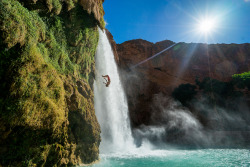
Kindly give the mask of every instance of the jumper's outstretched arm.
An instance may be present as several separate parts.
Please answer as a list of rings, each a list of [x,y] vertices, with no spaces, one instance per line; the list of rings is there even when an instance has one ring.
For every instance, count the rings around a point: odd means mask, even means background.
[[[102,75],[102,77],[106,80],[104,81],[108,82],[108,78],[107,80],[108,76],[109,75]]]

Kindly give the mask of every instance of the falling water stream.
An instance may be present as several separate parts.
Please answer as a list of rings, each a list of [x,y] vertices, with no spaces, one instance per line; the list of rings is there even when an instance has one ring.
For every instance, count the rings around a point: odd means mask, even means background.
[[[120,81],[118,73],[116,64],[112,50],[105,32],[102,32],[99,28],[99,42],[95,58],[96,62],[96,79],[94,85],[95,103],[95,107],[96,115],[101,127],[101,135],[102,141],[100,147],[100,153],[107,153],[124,152],[133,147],[133,142],[131,132],[130,124],[128,116],[128,110],[127,101]],[[102,78],[102,75],[109,75],[111,80],[111,84],[107,88],[103,82],[105,82],[104,78]]]

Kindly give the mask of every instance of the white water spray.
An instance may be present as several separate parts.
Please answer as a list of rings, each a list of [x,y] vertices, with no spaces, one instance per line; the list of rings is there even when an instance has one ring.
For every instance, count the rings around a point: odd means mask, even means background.
[[[96,61],[96,79],[94,85],[94,91],[95,99],[94,97],[95,105],[95,109],[96,115],[101,127],[101,136],[102,140],[100,146],[100,153],[106,153],[127,152],[134,147],[128,114],[128,110],[127,101],[120,81],[114,56],[108,39],[105,33],[99,29],[99,41],[95,59]],[[104,80],[101,75],[109,75],[111,80],[111,84],[107,88],[104,83]]]

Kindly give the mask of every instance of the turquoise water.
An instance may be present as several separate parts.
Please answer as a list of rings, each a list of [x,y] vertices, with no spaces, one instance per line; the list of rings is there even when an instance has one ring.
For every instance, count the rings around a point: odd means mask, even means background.
[[[141,151],[137,153],[133,153],[125,155],[113,154],[106,155],[102,153],[100,162],[97,164],[91,166],[94,167],[152,167],[209,167],[213,166],[218,167],[237,167],[235,166],[244,167],[250,167],[250,150],[246,149],[203,149],[201,150],[174,150],[170,151],[162,150],[146,152],[147,151]]]

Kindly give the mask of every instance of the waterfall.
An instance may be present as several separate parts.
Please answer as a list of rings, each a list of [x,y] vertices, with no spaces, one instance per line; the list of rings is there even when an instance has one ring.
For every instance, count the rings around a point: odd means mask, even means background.
[[[102,32],[99,28],[99,41],[95,57],[96,63],[95,65],[96,69],[96,79],[94,85],[94,96],[95,110],[98,121],[101,127],[101,136],[102,140],[100,146],[100,153],[114,153],[119,152],[119,153],[128,151],[132,148],[134,148],[132,134],[131,136],[130,120],[129,122],[127,101],[122,87],[113,53],[108,39],[105,32]],[[102,83],[106,81],[102,78],[102,75],[109,75],[111,80],[111,84],[107,88],[104,83]]]

